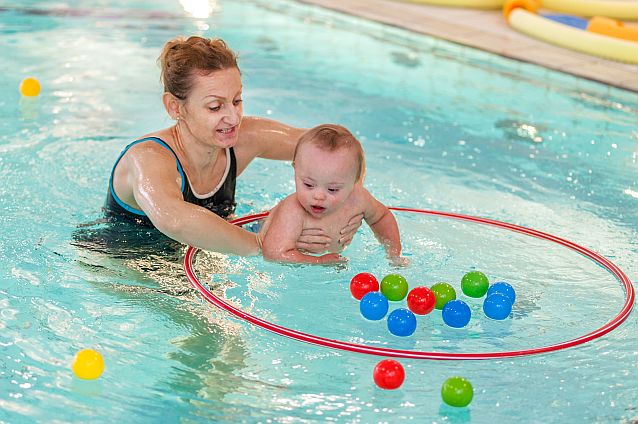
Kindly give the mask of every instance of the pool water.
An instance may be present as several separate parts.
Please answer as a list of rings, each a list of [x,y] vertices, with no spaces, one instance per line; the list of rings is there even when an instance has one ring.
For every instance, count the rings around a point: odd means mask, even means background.
[[[326,349],[283,338],[238,320],[210,306],[189,288],[181,264],[182,251],[155,249],[116,252],[89,246],[76,236],[100,218],[111,165],[124,145],[145,133],[171,124],[161,105],[157,55],[165,41],[181,33],[223,37],[240,54],[246,114],[264,116],[302,127],[332,121],[347,125],[365,145],[367,167],[366,187],[387,205],[450,211],[505,221],[552,233],[587,247],[612,260],[634,281],[638,268],[638,99],[635,94],[419,35],[289,1],[78,1],[73,6],[51,1],[10,2],[0,7],[0,175],[0,205],[3,236],[0,240],[0,422],[210,422],[401,422],[631,422],[638,419],[638,323],[634,314],[615,331],[588,344],[550,354],[489,361],[403,361],[407,379],[398,391],[382,391],[372,382],[372,369],[381,358]],[[345,254],[351,259],[345,268],[286,266],[253,259],[202,253],[195,269],[212,290],[254,315],[297,330],[356,343],[404,349],[458,352],[515,350],[561,342],[597,329],[619,312],[625,295],[619,282],[592,261],[558,245],[499,229],[445,219],[396,213],[410,266],[393,269],[365,224]],[[402,339],[389,335],[383,322],[364,321],[348,291],[348,280],[357,272],[403,273],[412,286],[448,281],[459,290],[462,274],[482,269],[492,281],[506,280],[516,287],[518,298],[509,320],[489,321],[480,311],[480,300],[467,299],[474,315],[466,328],[454,331],[442,324],[440,311],[418,319],[416,335]],[[268,210],[294,189],[290,164],[258,160],[238,180],[238,216]],[[475,396],[468,409],[444,406],[438,393],[445,378],[461,374],[474,384]],[[74,379],[70,367],[74,354],[85,347],[102,352],[107,368],[98,381]],[[37,76],[44,89],[38,98],[19,98],[18,85],[25,76]],[[214,6],[210,12],[188,13],[198,6]]]

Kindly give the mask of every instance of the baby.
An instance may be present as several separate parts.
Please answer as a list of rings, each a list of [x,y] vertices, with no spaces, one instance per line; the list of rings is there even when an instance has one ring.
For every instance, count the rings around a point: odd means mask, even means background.
[[[311,129],[302,135],[297,145],[293,158],[296,192],[288,196],[272,210],[259,234],[262,244],[262,252],[265,259],[274,261],[319,264],[341,262],[345,259],[338,254],[344,248],[338,242],[340,231],[353,216],[362,214],[365,221],[370,226],[376,237],[385,247],[388,257],[396,262],[401,262],[401,243],[397,222],[389,209],[373,197],[363,186],[365,167],[364,154],[360,142],[345,128],[339,125],[325,124]],[[306,254],[295,248],[295,243],[304,228],[322,228],[334,241],[325,247],[328,253],[318,256]]]

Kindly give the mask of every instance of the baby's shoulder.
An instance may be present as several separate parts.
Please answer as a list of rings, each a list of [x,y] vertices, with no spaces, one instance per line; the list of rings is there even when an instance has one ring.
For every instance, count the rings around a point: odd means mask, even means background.
[[[281,201],[273,208],[272,213],[273,213],[279,216],[283,216],[287,217],[294,216],[303,216],[305,211],[297,199],[295,193],[289,195]]]
[[[372,197],[368,190],[364,187],[362,183],[356,183],[350,195],[350,199],[351,203],[358,204],[364,204],[367,202],[369,202]]]

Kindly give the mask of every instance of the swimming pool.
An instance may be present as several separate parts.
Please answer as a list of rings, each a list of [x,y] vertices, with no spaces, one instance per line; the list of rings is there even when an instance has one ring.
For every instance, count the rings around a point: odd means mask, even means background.
[[[0,245],[0,421],[159,421],[300,422],[347,421],[490,422],[507,420],[531,422],[629,422],[638,418],[638,351],[636,314],[613,332],[588,344],[552,354],[477,362],[403,360],[407,380],[399,391],[380,391],[372,382],[371,371],[380,358],[335,351],[285,339],[236,320],[212,308],[190,291],[179,259],[159,253],[116,257],[75,246],[72,238],[80,226],[99,218],[111,164],[123,146],[143,133],[171,124],[162,109],[156,56],[164,42],[175,35],[193,33],[223,37],[241,56],[247,114],[266,116],[300,126],[339,121],[357,133],[367,151],[367,188],[388,205],[452,211],[510,222],[552,233],[587,247],[616,262],[634,281],[637,269],[638,105],[635,94],[384,26],[287,1],[219,1],[211,18],[191,18],[183,7],[197,3],[136,1],[76,2],[72,9],[50,1],[25,1],[0,8],[0,90],[0,151],[2,239]],[[520,298],[510,321],[495,323],[476,316],[466,330],[450,331],[433,315],[420,320],[414,338],[390,338],[382,323],[364,322],[347,290],[347,282],[356,272],[369,271],[381,276],[391,271],[368,229],[364,228],[346,252],[351,260],[346,269],[286,267],[251,259],[202,256],[196,266],[214,290],[262,318],[325,337],[407,349],[430,348],[447,351],[523,348],[573,338],[604,323],[619,310],[625,296],[619,283],[596,264],[575,253],[542,241],[466,223],[396,214],[412,265],[402,271],[413,285],[447,280],[458,288],[462,273],[481,268],[492,279],[506,279],[516,286]],[[266,210],[294,189],[289,164],[260,161],[251,166],[239,181],[239,215]],[[97,381],[74,380],[69,367],[74,353],[87,346],[101,351],[106,361],[106,373]],[[444,378],[462,374],[474,384],[475,398],[467,410],[442,406],[439,391]],[[17,88],[22,77],[38,76],[44,90],[37,99],[20,99]]]

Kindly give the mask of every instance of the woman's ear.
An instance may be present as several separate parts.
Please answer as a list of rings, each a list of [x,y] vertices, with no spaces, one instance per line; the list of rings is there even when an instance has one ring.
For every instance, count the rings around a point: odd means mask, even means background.
[[[180,117],[180,109],[181,101],[172,94],[167,92],[166,91],[163,95],[162,99],[165,109],[170,117],[175,120],[178,120]]]

